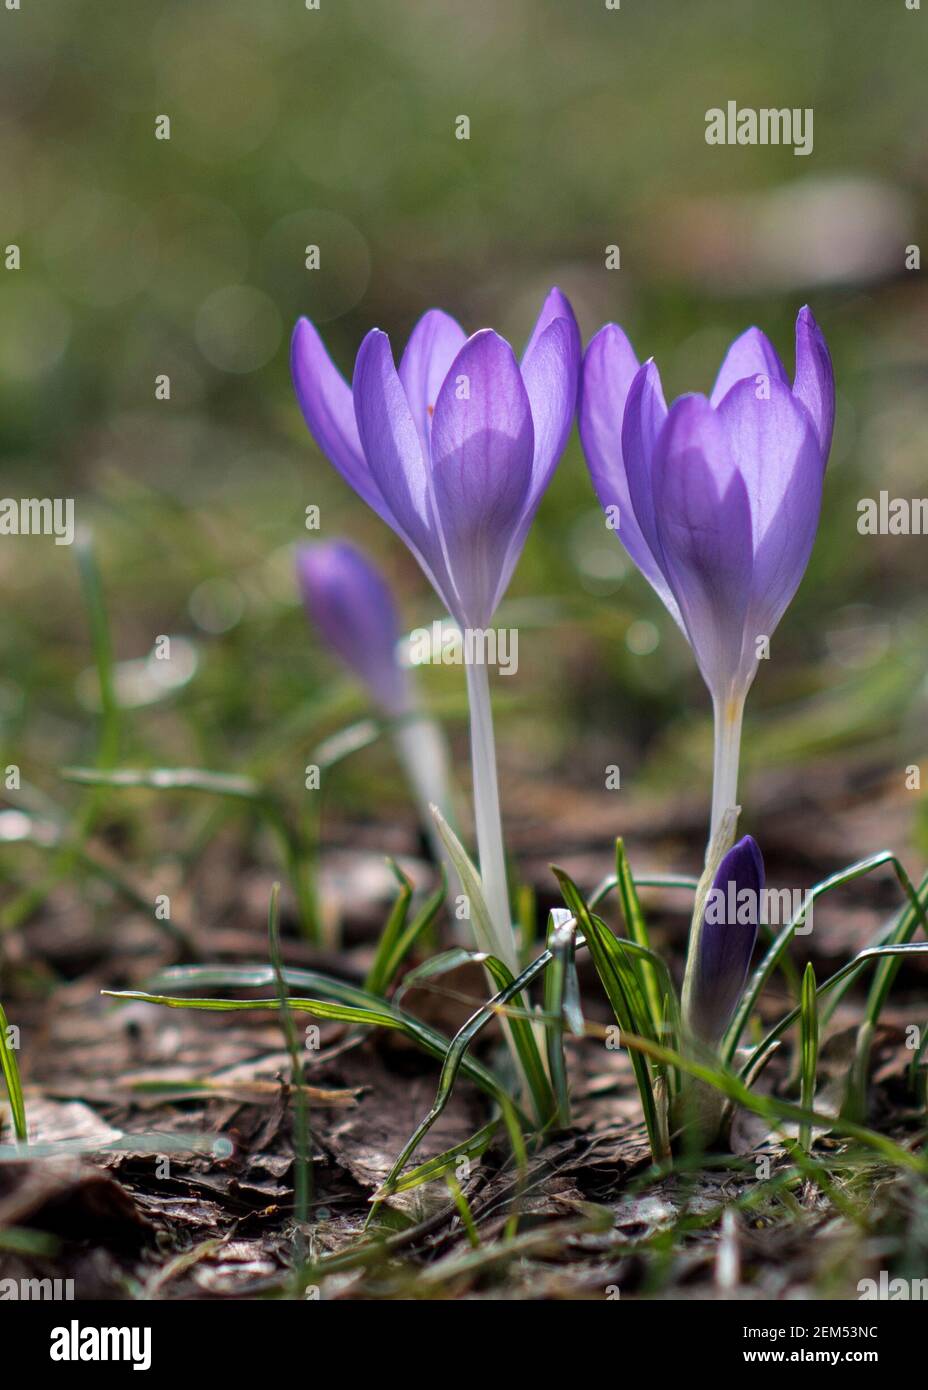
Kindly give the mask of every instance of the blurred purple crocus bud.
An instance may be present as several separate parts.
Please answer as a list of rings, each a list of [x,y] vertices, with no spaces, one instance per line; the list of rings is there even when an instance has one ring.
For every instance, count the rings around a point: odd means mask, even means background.
[[[640,367],[626,336],[612,324],[602,329],[587,347],[580,394],[579,428],[594,485],[623,545],[685,633],[713,699],[716,718],[716,768],[710,841],[735,802],[741,721],[745,697],[775,629],[804,574],[815,537],[834,418],[834,379],[827,345],[808,307],[801,310],[796,323],[796,373],[792,386],[773,345],[759,329],[749,328],[729,349],[710,397],[686,394],[667,408],[657,367],[652,360]]]
[[[447,608],[461,627],[486,628],[509,582],[533,517],[568,438],[575,410],[581,350],[578,327],[567,299],[555,288],[548,294],[520,364],[506,341],[489,328],[468,337],[453,318],[431,309],[415,325],[397,369],[387,334],[373,328],[360,345],[351,388],[334,367],[314,326],[305,318],[296,323],[291,350],[292,375],[298,400],[315,442],[353,489],[397,532],[415,556]]]
[[[758,845],[751,836],[745,836],[732,847],[722,859],[704,903],[701,929],[692,945],[694,966],[684,988],[684,1020],[691,1033],[705,1042],[715,1044],[722,1038],[742,994],[757,935],[765,880],[764,864]]]
[[[297,576],[308,615],[328,645],[367,686],[377,706],[393,719],[410,711],[411,690],[408,672],[399,664],[397,646],[400,636],[399,621],[392,595],[382,575],[360,551],[346,541],[332,540],[303,545],[297,549]]]

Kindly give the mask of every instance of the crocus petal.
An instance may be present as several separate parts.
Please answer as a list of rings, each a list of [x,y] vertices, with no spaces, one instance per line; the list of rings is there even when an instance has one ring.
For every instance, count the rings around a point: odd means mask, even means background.
[[[389,340],[381,330],[373,329],[365,336],[358,353],[353,381],[353,394],[359,436],[371,473],[389,509],[391,523],[411,549],[450,610],[454,596],[434,521],[428,468],[407,397],[396,371]]]
[[[824,337],[809,307],[805,306],[801,309],[796,321],[796,371],[793,391],[809,412],[815,425],[820,446],[823,469],[827,461],[832,439],[835,409],[835,385],[831,357]]]
[[[530,405],[534,432],[534,450],[530,501],[536,506],[547,486],[568,439],[576,409],[581,357],[580,333],[572,311],[560,295],[567,308],[567,315],[554,318],[533,341],[522,362],[521,374]],[[550,302],[556,291],[552,291],[546,302]]]
[[[578,350],[580,345],[580,337],[572,307],[566,296],[556,287],[552,287],[546,297],[522,355],[521,365],[524,370],[540,338],[552,322],[558,318],[565,318],[576,331]]]
[[[291,341],[291,370],[295,391],[306,423],[317,445],[348,483],[372,509],[393,527],[395,522],[377,484],[371,475],[359,437],[351,389],[332,362],[314,325],[302,317],[297,323]]]
[[[400,634],[398,617],[390,591],[380,572],[352,545],[338,540],[300,546],[297,552],[297,575],[307,612],[326,642],[369,688],[377,704],[389,715],[396,717],[408,708],[410,695],[409,674],[398,664],[396,647]]]
[[[439,393],[432,422],[432,477],[436,510],[445,551],[447,569],[454,577],[458,607],[454,615],[466,626],[485,627],[492,617],[509,544],[521,519],[531,483],[534,448],[534,433],[529,400],[510,346],[491,330],[484,330],[469,338],[456,358]]]
[[[540,502],[566,445],[575,415],[581,352],[579,331],[571,313],[571,319],[557,318],[548,325],[523,364],[522,377],[530,405],[534,435],[534,448],[531,479],[519,522],[509,542],[493,605],[497,606],[508,584]]]
[[[715,876],[706,904],[698,945],[693,987],[688,1009],[689,1023],[695,1034],[707,1042],[716,1043],[723,1036],[743,990],[757,935],[761,898],[765,882],[764,864],[759,848],[751,836],[744,836],[724,857]]]
[[[398,371],[420,438],[423,456],[428,459],[432,416],[439,391],[454,359],[467,339],[464,331],[454,319],[440,310],[433,309],[426,312],[416,324],[404,350]]]
[[[632,346],[622,329],[614,324],[607,324],[594,335],[587,347],[583,361],[578,408],[578,423],[581,440],[594,488],[603,509],[618,508],[619,522],[617,533],[626,545],[641,536],[629,500],[622,446],[623,419],[631,386],[639,369],[639,362]],[[634,530],[625,532],[629,523]],[[636,564],[638,559],[630,549]]]
[[[656,522],[652,474],[655,445],[667,413],[659,372],[653,360],[649,360],[636,373],[631,383],[621,423],[620,469],[603,452],[609,471],[598,470],[597,490],[601,501],[611,491],[614,505],[619,507],[617,534],[634,562],[657,593],[678,625],[684,626],[677,601],[665,572]],[[600,439],[606,439],[604,425],[612,429],[614,438],[614,420],[600,422],[598,430]],[[595,387],[596,371],[594,358],[591,381]]]
[[[756,382],[758,376],[783,383],[789,383],[786,371],[776,350],[765,334],[759,328],[751,327],[739,336],[730,346],[720,369],[710,397],[713,407],[719,404],[736,383],[749,378]]]
[[[676,599],[686,631],[707,685],[716,697],[726,698],[739,671],[745,618],[751,594],[753,559],[751,510],[744,479],[732,458],[723,426],[705,396],[684,396],[674,403],[656,441],[652,471],[653,498],[662,569]]]
[[[745,674],[752,674],[756,665],[756,637],[771,635],[794,594],[805,571],[817,529],[822,493],[823,473],[818,439],[810,416],[786,385],[770,382],[769,392],[759,393],[751,380],[736,384],[716,412],[726,434],[730,455],[744,480],[750,500],[754,554],[754,568],[750,608],[745,623],[743,658]]]

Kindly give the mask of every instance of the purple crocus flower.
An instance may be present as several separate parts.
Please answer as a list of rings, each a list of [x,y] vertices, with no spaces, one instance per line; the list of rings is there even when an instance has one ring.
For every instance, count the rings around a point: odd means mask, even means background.
[[[334,367],[313,324],[299,320],[292,339],[291,366],[295,389],[307,424],[320,449],[358,494],[407,543],[447,609],[462,629],[486,629],[507,587],[535,513],[565,445],[575,412],[581,351],[579,333],[570,304],[558,289],[548,293],[520,363],[504,338],[487,328],[467,338],[458,323],[439,310],[429,310],[415,325],[397,370],[388,336],[376,328],[360,344],[351,388]],[[518,958],[509,909],[487,671],[484,665],[467,665],[475,817],[483,893],[494,932],[480,949],[490,949],[516,971]]]
[[[627,551],[687,636],[713,699],[716,717],[716,764],[711,840],[735,802],[742,707],[762,654],[805,571],[816,532],[834,417],[834,379],[827,345],[808,307],[801,309],[796,323],[796,371],[792,386],[774,347],[758,328],[749,329],[730,346],[710,396],[685,395],[666,407],[658,370],[652,359],[641,367],[622,329],[607,324],[590,343],[584,360],[578,423],[594,486]]]
[[[507,342],[489,328],[467,338],[458,323],[440,310],[430,310],[417,322],[396,369],[388,335],[373,328],[360,345],[351,388],[333,365],[313,324],[299,320],[292,339],[291,368],[296,392],[308,427],[318,446],[357,493],[398,533],[417,559],[450,613],[462,627],[487,627],[508,584],[533,517],[566,442],[575,410],[580,358],[580,337],[570,305],[559,289],[551,289],[519,364]]]
[[[684,1015],[690,1031],[703,1041],[715,1044],[722,1038],[742,993],[757,935],[765,876],[763,858],[754,839],[749,834],[736,843],[722,859],[704,904],[702,926],[694,945],[694,967],[684,992]]]
[[[410,709],[411,689],[408,673],[397,660],[400,626],[392,595],[382,575],[358,549],[342,539],[305,544],[297,549],[297,576],[307,613],[327,643],[368,688],[376,704],[390,717],[399,717]]]

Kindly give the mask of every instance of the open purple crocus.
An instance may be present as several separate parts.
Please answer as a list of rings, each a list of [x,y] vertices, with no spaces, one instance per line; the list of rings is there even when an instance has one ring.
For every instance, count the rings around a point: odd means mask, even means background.
[[[702,1041],[715,1045],[721,1040],[742,994],[757,935],[765,876],[763,858],[755,841],[749,834],[736,843],[722,859],[704,904],[702,926],[694,945],[694,967],[684,992],[684,1015],[690,1031]]]
[[[457,623],[480,629],[489,623],[511,577],[533,517],[566,442],[575,410],[580,359],[579,333],[570,305],[559,289],[551,289],[519,364],[509,344],[490,328],[467,337],[456,321],[440,310],[430,310],[416,323],[397,370],[388,336],[373,328],[360,345],[351,388],[333,365],[313,324],[299,320],[292,339],[291,368],[298,401],[314,440],[347,482],[404,539]]]
[[[379,329],[371,330],[360,345],[351,388],[333,365],[314,326],[306,319],[299,320],[292,339],[291,368],[296,392],[308,427],[320,449],[358,494],[407,543],[447,609],[462,629],[487,628],[514,570],[532,520],[565,445],[575,412],[581,351],[578,327],[568,302],[558,289],[550,290],[520,363],[504,338],[487,328],[467,338],[458,323],[439,310],[430,310],[416,323],[397,369],[388,337]],[[510,916],[496,772],[492,717],[486,666],[467,665],[475,816],[483,893],[493,929],[491,939],[482,943],[515,971],[519,960]]]
[[[622,329],[608,324],[591,341],[584,360],[580,397],[579,428],[594,486],[626,550],[686,634],[713,699],[716,723],[716,759],[710,844],[735,805],[742,711],[759,660],[805,571],[816,532],[834,417],[834,380],[828,348],[809,308],[801,309],[796,323],[796,372],[792,386],[774,347],[758,328],[750,328],[730,346],[710,396],[684,395],[666,407],[658,370],[652,359],[641,367]]]

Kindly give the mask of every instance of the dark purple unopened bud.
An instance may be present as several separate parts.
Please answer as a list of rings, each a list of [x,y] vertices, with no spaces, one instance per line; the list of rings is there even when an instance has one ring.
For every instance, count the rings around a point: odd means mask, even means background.
[[[408,711],[410,695],[408,674],[398,662],[397,645],[400,635],[398,618],[392,595],[382,575],[356,548],[340,539],[301,546],[297,552],[297,572],[306,611],[326,642],[369,689],[375,701],[387,715],[396,716]]]
[[[690,996],[686,1003],[687,1020],[693,1033],[707,1042],[715,1043],[723,1036],[742,993],[757,935],[765,878],[764,863],[758,846],[752,836],[745,836],[729,850],[722,860],[706,899]]]

